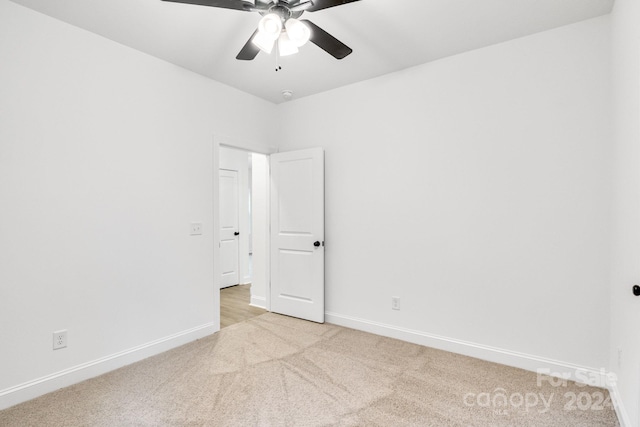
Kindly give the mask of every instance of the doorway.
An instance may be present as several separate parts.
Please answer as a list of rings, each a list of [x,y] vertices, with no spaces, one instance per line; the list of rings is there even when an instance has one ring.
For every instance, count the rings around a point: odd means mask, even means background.
[[[214,321],[220,322],[220,302],[222,278],[221,259],[222,236],[221,229],[220,170],[234,169],[220,162],[228,148],[240,158],[239,152],[247,162],[251,161],[251,187],[250,196],[239,195],[240,204],[246,201],[246,208],[239,207],[238,237],[239,259],[237,268],[239,285],[243,284],[243,271],[250,265],[251,274],[244,284],[251,283],[248,305],[291,316],[322,323],[324,318],[324,151],[321,147],[274,153],[256,152],[242,143],[228,145],[216,139],[213,144],[214,183],[213,187],[214,277],[214,305],[217,311],[214,315]],[[242,260],[246,254],[242,247],[248,249],[251,241],[251,256],[243,268]],[[238,173],[238,187],[243,188],[243,173]],[[250,218],[251,228],[242,225],[243,218]]]
[[[227,146],[219,146],[218,178],[219,216],[218,227],[219,245],[219,292],[220,328],[249,319],[267,311],[267,239],[268,227],[267,223],[268,159],[267,155]]]

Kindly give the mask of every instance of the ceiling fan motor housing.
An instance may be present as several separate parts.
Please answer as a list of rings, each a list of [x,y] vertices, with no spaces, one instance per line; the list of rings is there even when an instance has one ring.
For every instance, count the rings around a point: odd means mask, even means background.
[[[290,18],[298,18],[302,15],[304,11],[292,11],[285,5],[288,3],[279,3],[258,12],[263,16],[272,13],[278,15],[281,19],[283,23]]]

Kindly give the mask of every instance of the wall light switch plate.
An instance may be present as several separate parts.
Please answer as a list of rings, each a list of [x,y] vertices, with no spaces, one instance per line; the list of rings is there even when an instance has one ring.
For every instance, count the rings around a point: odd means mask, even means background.
[[[202,235],[202,223],[200,222],[192,222],[190,226],[190,235]]]

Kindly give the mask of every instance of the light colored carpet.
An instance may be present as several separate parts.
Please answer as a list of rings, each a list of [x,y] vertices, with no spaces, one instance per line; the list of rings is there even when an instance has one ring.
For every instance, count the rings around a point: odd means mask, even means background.
[[[609,397],[605,390],[568,383],[566,387],[554,387],[543,378],[539,387],[534,373],[328,324],[322,325],[268,313],[231,326],[216,334],[148,359],[0,412],[0,426],[371,426],[618,426],[615,414],[610,405],[595,405],[599,399]],[[547,410],[541,397],[552,402]],[[501,395],[512,401],[502,405]],[[571,392],[578,398],[573,406]]]

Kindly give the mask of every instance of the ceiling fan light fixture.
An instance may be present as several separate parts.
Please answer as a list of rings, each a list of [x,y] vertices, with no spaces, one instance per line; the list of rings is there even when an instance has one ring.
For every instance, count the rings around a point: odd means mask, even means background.
[[[297,47],[301,47],[309,41],[311,35],[311,31],[307,25],[295,18],[290,18],[285,22],[285,26],[288,37]]]
[[[286,56],[298,53],[298,48],[294,42],[290,39],[286,32],[282,32],[278,40],[278,51],[280,56]]]
[[[275,43],[275,40],[268,35],[258,31],[252,40],[252,43],[258,47],[262,51],[267,54],[270,54],[272,50]]]
[[[339,60],[351,54],[353,50],[311,21],[306,19],[298,20],[304,12],[315,12],[359,1],[361,0],[162,0],[166,2],[182,3],[256,13],[261,15],[258,27],[245,43],[235,58],[244,61],[250,61],[256,58],[261,51],[270,53],[276,45],[276,69],[282,69],[278,64],[278,56],[296,53],[298,48],[310,41],[330,55]]]
[[[260,21],[258,25],[259,34],[261,34],[265,37],[269,37],[273,40],[277,40],[282,31],[282,20],[279,15],[273,13],[269,13],[263,17]]]

